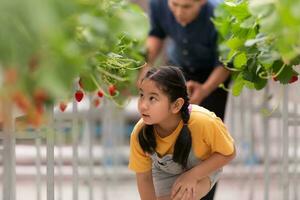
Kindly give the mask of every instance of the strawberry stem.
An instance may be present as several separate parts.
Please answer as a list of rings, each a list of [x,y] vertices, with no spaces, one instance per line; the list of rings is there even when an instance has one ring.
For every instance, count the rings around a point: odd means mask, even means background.
[[[122,82],[127,81],[127,79],[125,78],[120,77],[112,74],[108,72],[99,66],[97,66],[97,70],[102,73],[108,76],[110,76],[110,77]]]

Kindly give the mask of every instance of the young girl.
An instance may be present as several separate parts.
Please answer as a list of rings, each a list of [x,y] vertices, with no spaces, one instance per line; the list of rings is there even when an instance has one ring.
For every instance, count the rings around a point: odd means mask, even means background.
[[[150,69],[142,80],[140,86],[140,94],[138,104],[138,109],[141,115],[141,119],[136,125],[131,135],[130,150],[129,168],[136,172],[137,183],[140,196],[142,200],[198,200],[207,194],[219,178],[222,167],[232,160],[235,156],[235,149],[233,140],[221,120],[213,113],[200,106],[194,105],[189,105],[187,90],[182,72],[176,67],[162,67]]]

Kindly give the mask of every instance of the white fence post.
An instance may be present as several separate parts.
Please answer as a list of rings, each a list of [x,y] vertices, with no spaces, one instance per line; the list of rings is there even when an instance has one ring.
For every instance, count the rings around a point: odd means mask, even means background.
[[[269,124],[269,116],[266,115],[268,114],[264,114],[263,119],[263,137],[264,143],[263,141],[264,147],[264,200],[269,200],[270,180],[270,147]],[[264,95],[263,100],[264,98],[263,104],[263,108],[269,110],[268,96],[269,94],[269,87],[267,86],[264,92]]]
[[[288,200],[289,198],[289,140],[288,121],[288,88],[289,86],[288,85],[281,87],[283,88],[283,92],[282,111],[282,123],[283,121],[282,128],[282,141],[283,145],[282,160],[282,186],[283,194],[282,198],[283,200],[287,199]]]
[[[15,167],[15,137],[14,122],[12,110],[12,106],[11,102],[8,101],[8,99],[4,98],[2,106],[3,108],[3,146],[4,146],[3,151],[4,156],[3,157],[4,166],[3,173],[4,180],[3,185],[3,196],[4,200],[15,200],[16,196],[15,178],[16,174]]]
[[[48,130],[46,135],[47,147],[47,200],[54,200],[54,191],[55,193],[54,186],[54,147],[55,131],[53,125],[53,110],[54,109],[50,110],[49,125]]]
[[[78,200],[78,180],[79,182],[78,175],[78,145],[79,129],[78,122],[79,124],[78,115],[78,110],[77,103],[74,99],[73,104],[73,108],[72,129],[72,150],[73,154],[72,165],[72,188],[73,200]]]

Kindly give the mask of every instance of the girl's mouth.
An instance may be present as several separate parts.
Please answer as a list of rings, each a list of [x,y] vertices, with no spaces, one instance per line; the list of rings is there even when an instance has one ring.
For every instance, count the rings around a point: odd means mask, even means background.
[[[142,114],[142,117],[150,117],[150,115]]]

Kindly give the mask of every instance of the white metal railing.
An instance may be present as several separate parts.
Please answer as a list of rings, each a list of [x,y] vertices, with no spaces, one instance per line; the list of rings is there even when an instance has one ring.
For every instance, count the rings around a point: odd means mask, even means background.
[[[264,183],[263,186],[263,200],[275,199],[282,200],[298,199],[299,164],[299,149],[298,144],[299,140],[300,114],[299,106],[300,102],[300,97],[297,96],[297,91],[300,91],[299,85],[295,84],[284,86],[275,85],[271,83],[269,87],[260,92],[247,90],[244,90],[240,97],[230,97],[229,108],[226,118],[226,123],[229,127],[236,141],[238,148],[238,157],[232,165],[235,170],[235,176],[240,176],[241,170],[247,169],[245,179],[242,180],[244,185],[249,188],[249,193],[248,200],[255,199],[255,196],[254,181],[257,177],[257,168],[263,167],[262,175]],[[271,190],[271,186],[275,181],[280,191]],[[293,94],[293,98],[288,97]]]
[[[82,182],[87,183],[88,193],[88,199],[94,200],[95,187],[100,187],[103,200],[108,200],[109,196],[107,192],[109,187],[113,187],[117,180],[118,169],[116,166],[124,166],[122,159],[127,159],[128,154],[118,151],[120,144],[124,143],[125,137],[124,133],[126,116],[124,110],[118,110],[110,101],[104,101],[102,107],[97,110],[91,107],[84,111],[79,111],[77,102],[73,102],[71,112],[64,113],[54,112],[48,130],[40,129],[21,134],[15,133],[14,122],[10,106],[4,106],[5,120],[2,133],[0,135],[2,142],[2,158],[1,162],[3,166],[2,181],[3,186],[2,199],[7,200],[16,200],[16,141],[26,138],[33,141],[36,151],[35,165],[36,169],[36,200],[44,199],[41,191],[45,173],[43,169],[46,161],[46,180],[47,188],[46,193],[47,200],[63,199],[63,193],[62,186],[64,179],[67,175],[63,169],[66,161],[71,165],[72,196],[73,200],[79,200],[78,191]],[[249,190],[248,200],[256,199],[255,181],[259,175],[263,177],[263,199],[294,200],[298,199],[299,171],[299,140],[300,112],[299,107],[300,101],[296,93],[300,91],[299,85],[295,84],[290,86],[280,87],[270,87],[260,92],[245,90],[240,97],[230,97],[226,118],[226,122],[237,143],[238,156],[232,165],[234,169],[232,173],[233,177],[239,177],[244,174],[242,182]],[[69,140],[71,155],[66,159],[65,150],[66,139],[63,133],[66,126],[71,126],[71,133]],[[95,121],[101,121],[101,142],[95,138]],[[280,107],[269,115],[262,115],[262,109],[272,110],[276,105],[280,101]],[[280,190],[279,195],[273,193],[270,186],[275,180]],[[101,181],[101,185],[95,185],[96,179]],[[259,167],[263,167],[263,171],[257,172]],[[281,95],[275,95],[275,90],[278,94],[282,90]],[[102,152],[95,151],[101,147]],[[96,171],[101,167],[101,172]],[[271,101],[269,95],[273,95]],[[46,147],[46,159],[44,151]],[[113,170],[114,177],[110,171]]]
[[[78,102],[73,102],[72,113],[55,113],[48,125],[48,128],[44,130],[39,129],[22,133],[15,133],[14,128],[14,120],[12,116],[12,112],[9,106],[3,106],[7,110],[4,110],[5,118],[3,130],[0,135],[3,145],[1,164],[3,162],[3,181],[0,182],[3,186],[2,198],[5,200],[16,200],[16,189],[15,178],[16,174],[15,147],[16,140],[33,140],[36,151],[35,167],[36,165],[36,199],[42,199],[41,188],[43,180],[42,166],[45,159],[46,159],[46,181],[47,187],[46,194],[47,200],[62,199],[62,182],[64,181],[62,168],[64,164],[62,148],[65,140],[62,134],[67,122],[64,120],[71,120],[72,136],[72,197],[74,200],[78,199],[78,191],[80,182],[86,182],[88,185],[88,199],[93,200],[94,189],[95,185],[94,182],[95,176],[99,177],[102,181],[103,199],[108,199],[106,192],[108,184],[115,176],[109,177],[112,173],[107,174],[107,169],[120,164],[119,159],[118,151],[120,144],[123,140],[125,125],[124,111],[115,107],[113,103],[104,99],[102,102],[103,106],[96,111],[91,105],[87,111],[78,113]],[[102,140],[97,145],[102,147],[102,154],[101,159],[95,164],[95,159],[100,159],[94,157],[93,153],[95,149],[94,139],[95,131],[94,121],[101,121],[102,133]],[[99,161],[101,164],[102,172],[94,175],[94,169],[99,167]],[[42,146],[46,146],[46,158],[42,156],[45,156],[41,151]],[[82,168],[83,174],[79,175],[79,167]],[[80,148],[81,157],[79,157],[79,146]]]

